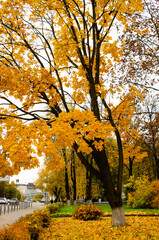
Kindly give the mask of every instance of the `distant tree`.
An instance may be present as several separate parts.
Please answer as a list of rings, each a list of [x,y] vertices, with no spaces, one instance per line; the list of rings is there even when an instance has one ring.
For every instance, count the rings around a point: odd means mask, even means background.
[[[142,105],[139,106],[137,110],[137,114],[136,118],[138,119],[138,131],[140,134],[141,139],[143,143],[143,145],[148,154],[149,158],[150,159],[151,159],[152,164],[154,173],[154,177],[155,179],[159,179],[159,118],[158,99],[156,94],[156,97],[150,98],[145,99],[145,100]]]
[[[43,199],[43,194],[38,194],[34,195],[35,202],[36,201],[41,201],[42,197]]]
[[[159,91],[158,84],[159,57],[159,25],[158,21],[159,17],[158,6],[158,0],[143,0],[143,4],[144,12],[135,12],[131,15],[126,13],[128,27],[119,39],[124,40],[124,50],[123,55],[121,58],[121,63],[120,68],[119,78],[122,83],[129,83],[130,86],[135,85],[142,89],[149,90],[153,91],[157,93]]]
[[[7,184],[8,186],[7,182],[2,181],[1,183],[0,181],[0,197],[5,197],[5,196],[7,189]]]
[[[20,200],[22,196],[21,195],[20,191],[18,190],[13,182],[11,184],[8,182],[0,182],[0,197],[6,197],[7,199],[18,198]]]
[[[64,199],[66,198],[65,187],[64,172],[64,168],[63,168],[60,170],[48,171],[48,169],[44,168],[39,173],[39,177],[36,182],[36,186],[44,191],[46,191],[47,190],[52,197],[54,195],[56,199],[56,201],[60,201],[60,199]]]

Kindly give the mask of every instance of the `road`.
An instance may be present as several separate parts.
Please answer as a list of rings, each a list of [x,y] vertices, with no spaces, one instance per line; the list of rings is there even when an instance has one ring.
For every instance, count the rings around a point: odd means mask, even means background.
[[[7,213],[4,215],[3,213],[0,217],[0,229],[1,229],[8,226],[8,224],[11,224],[18,220],[21,216],[24,216],[38,209],[42,209],[45,205],[42,203],[33,203],[32,208],[30,208],[18,210],[14,212]]]

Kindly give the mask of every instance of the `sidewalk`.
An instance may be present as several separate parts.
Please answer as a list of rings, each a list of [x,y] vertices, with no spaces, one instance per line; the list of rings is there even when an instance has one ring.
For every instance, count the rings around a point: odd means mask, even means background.
[[[8,224],[11,224],[18,220],[21,216],[25,216],[25,215],[29,214],[38,209],[42,209],[45,205],[40,203],[33,203],[33,204],[32,208],[22,209],[14,212],[8,213],[4,214],[6,215],[1,215],[0,218],[0,229],[5,228],[3,227],[7,227]]]

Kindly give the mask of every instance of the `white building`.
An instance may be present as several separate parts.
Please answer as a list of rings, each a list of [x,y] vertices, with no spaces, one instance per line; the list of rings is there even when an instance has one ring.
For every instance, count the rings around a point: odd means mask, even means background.
[[[31,200],[34,199],[34,195],[40,194],[44,194],[43,193],[40,189],[35,188],[35,185],[33,183],[29,183],[27,184],[16,184],[17,189],[21,192],[22,196],[23,194],[27,200]]]

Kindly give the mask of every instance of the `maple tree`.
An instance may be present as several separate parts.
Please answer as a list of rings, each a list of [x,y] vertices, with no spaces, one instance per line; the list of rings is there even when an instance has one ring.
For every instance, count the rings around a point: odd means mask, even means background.
[[[121,195],[122,191],[123,160],[122,137],[129,125],[134,109],[134,105],[137,100],[142,98],[142,93],[135,87],[128,88],[126,92],[122,95],[122,86],[118,84],[113,84],[107,74],[115,62],[120,62],[124,44],[113,38],[113,26],[122,30],[127,28],[127,16],[142,10],[142,1],[106,1],[102,0],[80,1],[71,0],[41,1],[20,0],[6,1],[1,0],[0,5],[0,23],[1,27],[0,46],[0,77],[1,105],[0,114],[1,128],[0,144],[3,148],[0,160],[2,164],[1,175],[18,173],[22,167],[26,169],[38,166],[38,161],[36,154],[51,157],[52,165],[61,167],[64,161],[59,155],[59,151],[65,147],[73,147],[82,163],[87,169],[91,169],[92,173],[102,181],[106,196],[111,206],[114,225],[125,224]],[[114,135],[116,138],[118,157],[117,178],[117,189],[113,183],[108,158],[105,149],[108,137]],[[87,161],[87,155],[91,153],[96,165],[96,169]],[[117,92],[121,103],[117,106],[115,102]]]

